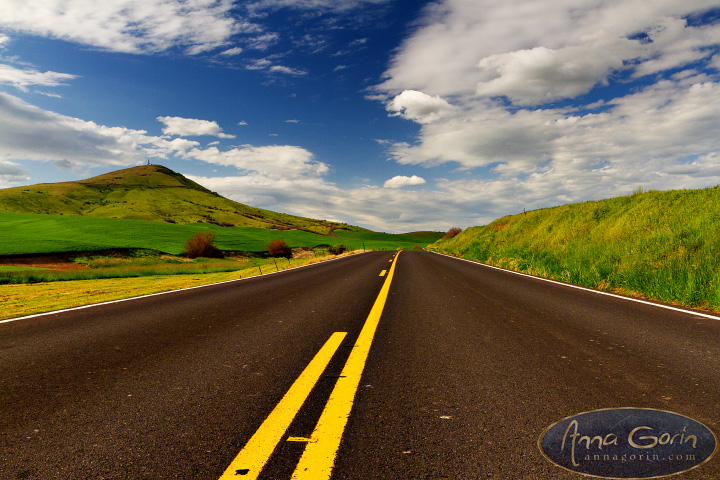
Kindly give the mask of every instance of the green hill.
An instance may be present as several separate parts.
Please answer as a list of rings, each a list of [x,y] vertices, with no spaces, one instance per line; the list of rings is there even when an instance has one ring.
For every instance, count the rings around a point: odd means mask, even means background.
[[[720,186],[701,190],[656,191],[640,192],[628,196],[537,210],[498,219],[486,226],[469,228],[454,238],[436,242],[431,249],[498,266],[589,287],[638,295],[661,301],[720,310]]]
[[[226,226],[246,226],[284,230],[298,229],[327,234],[336,229],[363,231],[367,230],[339,223],[294,216],[251,207],[225,198],[203,187],[180,174],[160,165],[145,165],[117,171],[85,180],[9,188],[0,190],[0,211],[43,214],[81,216],[158,221],[181,224],[196,223],[208,223]]]

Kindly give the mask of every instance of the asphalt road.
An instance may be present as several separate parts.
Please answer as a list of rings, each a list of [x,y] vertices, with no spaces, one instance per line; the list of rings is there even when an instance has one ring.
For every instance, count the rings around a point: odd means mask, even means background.
[[[258,478],[290,479],[305,450],[311,448],[328,406],[350,391],[351,414],[340,430],[341,439],[332,474],[333,479],[588,479],[555,466],[540,454],[536,441],[546,427],[570,415],[601,408],[644,407],[678,412],[720,431],[720,320],[587,292],[425,252],[402,252],[392,264],[394,252],[372,252],[300,269],[230,283],[0,324],[0,479],[219,479],[297,387],[298,381],[333,337],[338,342],[312,383],[307,400],[302,399]],[[719,457],[673,479],[720,479]],[[369,328],[369,315],[386,289],[387,299],[376,327]],[[247,472],[233,467],[231,474],[242,480]]]

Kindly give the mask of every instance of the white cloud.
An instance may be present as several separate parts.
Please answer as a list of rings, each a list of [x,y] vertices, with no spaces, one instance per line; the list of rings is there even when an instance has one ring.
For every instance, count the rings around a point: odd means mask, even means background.
[[[7,35],[0,33],[0,49],[3,49],[9,43],[10,39],[11,38]]]
[[[249,124],[245,121],[241,121],[236,125],[241,126],[246,126]]]
[[[308,72],[304,70],[289,67],[280,65],[275,65],[268,68],[268,71],[272,73],[279,73],[296,76],[302,76],[307,74]]]
[[[328,45],[328,40],[325,36],[319,35],[315,35],[307,34],[302,37],[294,41],[295,46],[299,48],[307,51],[313,54],[316,54],[324,50]]]
[[[49,71],[47,72],[41,72],[31,69],[19,69],[9,65],[4,64],[0,64],[0,84],[6,84],[15,87],[24,92],[28,91],[27,87],[32,85],[39,86],[47,86],[52,87],[57,86],[66,85],[65,81],[78,77],[74,75]]]
[[[466,219],[469,225],[476,223],[478,217],[468,213],[467,205],[455,205],[451,197],[444,192],[386,189],[373,186],[344,189],[326,181],[321,177],[289,177],[280,179],[254,173],[248,175],[233,177],[203,177],[189,176],[195,181],[227,197],[246,204],[309,217],[346,222],[379,230],[394,232],[406,232],[426,229],[447,230],[456,219]]]
[[[204,0],[181,2],[161,0],[104,0],[100,2],[90,2],[83,0],[6,0],[0,3],[0,27],[13,31],[61,39],[113,51],[135,53],[163,51],[175,46],[184,47],[189,54],[196,54],[226,45],[233,35],[243,32],[257,30],[257,26],[236,18],[230,14],[234,3],[230,0]]]
[[[274,65],[273,60],[278,56],[272,56],[265,58],[251,60],[249,64],[245,68],[249,70],[263,70],[272,73],[278,73],[287,75],[300,76],[306,75],[308,72],[301,69],[297,69],[281,65]]]
[[[77,162],[92,165],[123,165],[132,164],[144,159],[136,140],[145,133],[117,127],[107,127],[46,111],[28,104],[12,96],[0,92],[0,158],[8,159],[41,160],[59,160],[72,159]]]
[[[202,136],[206,135],[215,136],[221,138],[235,138],[235,136],[223,133],[221,128],[215,121],[211,121],[178,117],[161,116],[156,119],[166,125],[162,130],[163,134],[167,135],[190,136]]]
[[[226,56],[235,56],[241,54],[244,50],[240,47],[235,47],[229,49],[222,52],[221,51],[221,55]]]
[[[299,123],[299,120],[293,119],[288,119],[290,120],[285,120],[285,123],[290,123],[295,124]]]
[[[426,179],[414,175],[410,177],[406,176],[396,176],[386,181],[383,186],[385,188],[401,188],[407,186],[415,186],[422,185],[426,184]]]
[[[553,50],[542,46],[527,50],[521,50],[485,57],[477,64],[482,73],[494,77],[490,80],[478,82],[476,93],[480,96],[506,96],[514,103],[520,105],[537,105],[552,102],[559,99],[572,98],[588,92],[597,84],[606,84],[608,75],[613,71],[623,68],[623,56],[616,53],[606,45],[581,46]],[[636,43],[629,40],[618,40],[618,43]],[[633,45],[627,45],[626,50],[632,50]]]
[[[143,163],[146,157],[166,158],[172,154],[181,153],[188,149],[196,147],[200,143],[178,138],[169,141],[163,137],[148,136],[147,132],[123,127],[110,127],[44,110],[5,93],[0,93],[0,161],[21,160],[61,162],[69,162],[74,165],[87,166],[114,165],[125,166]]]
[[[551,160],[570,163],[579,162],[590,165],[603,161],[629,162],[660,157],[680,159],[690,155],[697,155],[720,150],[720,137],[717,133],[720,117],[720,83],[703,83],[680,85],[670,81],[664,81],[633,94],[613,100],[613,105],[603,113],[579,115],[556,109],[507,111],[501,106],[490,103],[476,104],[469,110],[435,123],[423,125],[417,144],[396,143],[390,149],[399,163],[432,165],[454,162],[465,168],[472,168],[496,165],[497,171],[533,173],[539,165]]]
[[[561,86],[551,96],[571,95],[598,82],[602,83],[618,68],[636,69],[646,61],[657,61],[674,67],[695,56],[705,47],[717,44],[719,26],[681,27],[681,16],[708,9],[706,0],[659,0],[650,3],[640,0],[598,2],[594,0],[560,0],[549,2],[526,0],[510,0],[499,2],[488,0],[445,0],[430,4],[420,22],[421,27],[404,41],[386,73],[380,90],[394,95],[404,90],[412,89],[443,97],[475,95],[479,84],[481,95],[487,82],[500,79],[488,87],[491,95],[502,95],[506,84],[509,92],[517,94],[518,77],[526,78],[528,88],[535,93],[558,82]],[[646,31],[653,41],[647,43],[633,36]],[[592,57],[596,64],[590,65],[588,56]],[[583,66],[591,68],[591,72],[583,72]]]
[[[272,178],[289,178],[301,176],[317,176],[324,175],[330,168],[325,164],[314,160],[312,153],[301,147],[284,145],[260,146],[246,145],[221,152],[217,147],[201,149],[196,148],[188,151],[182,156],[213,164],[236,167],[239,171],[254,172]]]
[[[529,1],[443,0],[428,5],[415,31],[401,44],[372,99],[383,101],[389,113],[415,122],[421,126],[415,142],[385,142],[389,155],[399,163],[429,167],[448,165],[462,171],[463,179],[435,179],[436,190],[422,190],[449,211],[460,207],[459,224],[475,218],[479,224],[521,210],[631,193],[638,186],[657,189],[699,188],[720,184],[720,98],[719,67],[720,24],[688,22],[683,17],[707,9],[708,2],[660,0],[649,3],[637,0],[599,2],[588,0]],[[644,81],[630,89],[625,82],[640,78]],[[612,87],[585,98],[599,86]],[[614,99],[607,92],[619,92]]]
[[[258,36],[247,39],[245,42],[248,48],[259,50],[266,50],[277,43],[279,40],[279,34],[273,32],[269,32]]]
[[[0,187],[6,187],[14,184],[18,184],[30,181],[29,172],[13,162],[5,161],[0,161]]]
[[[438,96],[431,96],[419,91],[409,90],[405,90],[386,105],[387,110],[393,113],[394,116],[398,116],[424,124],[434,121],[453,113],[456,108]]]

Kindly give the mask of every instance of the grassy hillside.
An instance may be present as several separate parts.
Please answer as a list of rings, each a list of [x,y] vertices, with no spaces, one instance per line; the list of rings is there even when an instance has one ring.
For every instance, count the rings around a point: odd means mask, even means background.
[[[87,252],[114,249],[140,248],[156,250],[171,254],[180,254],[189,238],[198,231],[211,231],[215,236],[215,245],[225,251],[263,252],[270,241],[282,238],[292,247],[344,244],[353,249],[385,249],[410,248],[416,245],[425,246],[433,240],[426,237],[417,237],[369,232],[353,232],[345,230],[335,230],[333,236],[328,236],[301,230],[289,230],[283,231],[253,227],[224,227],[213,224],[190,223],[185,225],[151,221],[58,215],[0,212],[0,255],[38,254],[72,252]]]
[[[457,254],[469,259],[589,287],[635,294],[662,301],[720,310],[720,186],[701,190],[653,191],[604,200],[538,210],[501,218],[486,226],[469,228],[453,239],[437,241],[431,248],[446,253]]]
[[[251,207],[222,197],[179,174],[160,165],[145,165],[117,171],[85,180],[10,188],[0,190],[0,211],[58,215],[82,216],[144,220],[181,224],[198,223],[212,223],[229,226],[245,226],[286,230],[296,228],[326,234],[337,228],[360,231],[364,229],[334,222],[304,218]]]

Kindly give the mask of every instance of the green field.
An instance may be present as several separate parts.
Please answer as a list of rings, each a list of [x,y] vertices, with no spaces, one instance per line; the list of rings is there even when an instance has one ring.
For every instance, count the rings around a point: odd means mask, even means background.
[[[701,190],[658,191],[640,192],[628,196],[543,209],[501,218],[486,226],[469,228],[453,239],[439,241],[428,248],[473,260],[575,284],[647,297],[652,299],[689,306],[720,310],[720,186]]]
[[[283,238],[291,247],[345,244],[351,249],[373,249],[387,249],[412,248],[417,245],[424,246],[443,235],[416,237],[412,236],[336,230],[333,237],[300,230],[279,230],[250,227],[223,227],[213,224],[176,224],[150,221],[57,215],[49,215],[9,212],[0,212],[0,256],[71,252],[87,252],[117,249],[149,249],[175,255],[181,254],[188,239],[198,231],[211,231],[215,236],[215,245],[223,251],[254,252],[263,252],[270,241]]]

